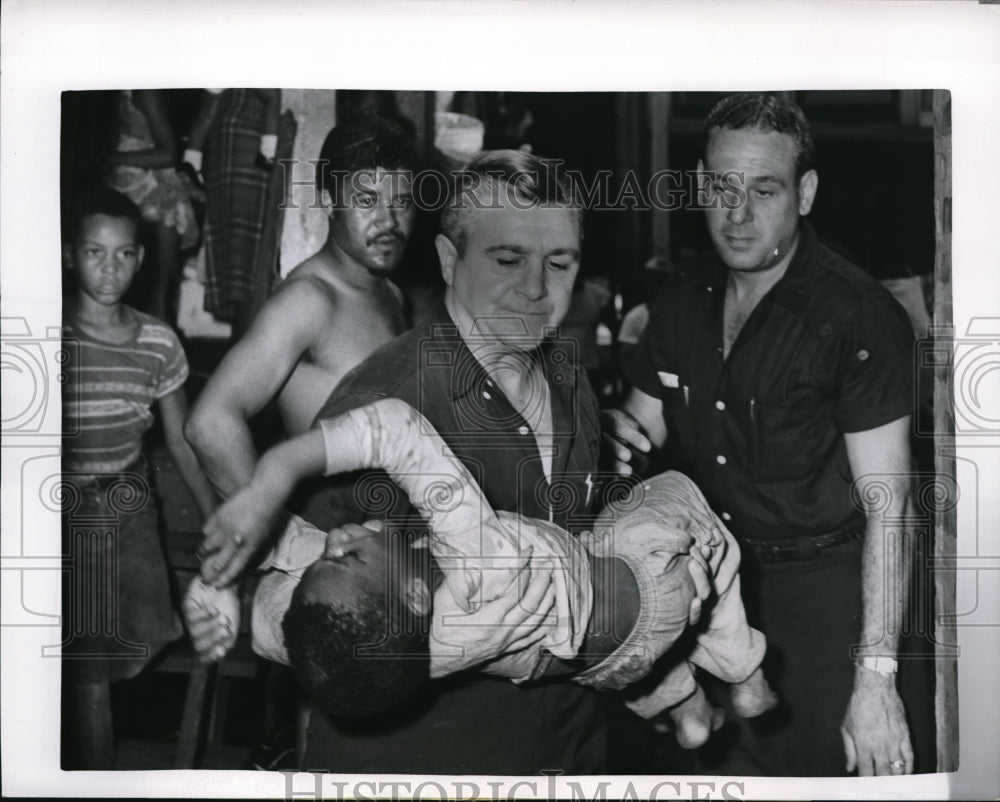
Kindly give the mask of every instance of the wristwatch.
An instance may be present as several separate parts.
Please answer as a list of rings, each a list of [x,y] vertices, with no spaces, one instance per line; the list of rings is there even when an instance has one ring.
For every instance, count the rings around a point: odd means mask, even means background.
[[[891,675],[897,673],[897,660],[893,658],[882,656],[869,656],[856,659],[856,665],[863,668],[885,675]]]

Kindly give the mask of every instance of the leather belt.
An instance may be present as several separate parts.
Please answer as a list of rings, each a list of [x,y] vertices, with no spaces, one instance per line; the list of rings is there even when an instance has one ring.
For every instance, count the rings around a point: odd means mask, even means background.
[[[863,539],[866,529],[865,522],[850,525],[826,534],[768,541],[739,538],[740,543],[752,552],[756,558],[762,562],[781,562],[813,559],[820,556],[824,550],[849,542]]]

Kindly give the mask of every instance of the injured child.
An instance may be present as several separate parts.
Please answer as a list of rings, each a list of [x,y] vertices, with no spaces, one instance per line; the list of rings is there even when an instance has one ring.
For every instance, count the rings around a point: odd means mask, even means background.
[[[627,707],[649,719],[667,710],[683,747],[699,746],[721,723],[721,712],[712,709],[694,678],[694,665],[731,684],[733,710],[745,718],[761,714],[777,703],[759,667],[766,647],[762,634],[748,626],[739,592],[739,549],[692,481],[670,471],[635,486],[629,495],[605,507],[592,530],[577,537],[548,522],[492,510],[470,473],[419,413],[401,400],[384,399],[320,423],[319,427],[278,446],[263,456],[249,485],[220,507],[205,528],[260,542],[274,528],[294,484],[313,474],[383,469],[422,515],[430,535],[413,542],[378,525],[348,526],[327,535],[294,518],[267,559],[253,604],[253,648],[265,657],[292,665],[313,702],[333,717],[356,717],[384,711],[413,698],[426,680],[471,667],[518,683],[570,672],[572,681],[600,690],[623,690]],[[195,579],[184,603],[185,614],[204,630],[208,618],[235,633],[238,607],[234,589],[214,589]],[[686,562],[695,559],[705,562],[715,595],[707,618],[682,641],[695,588]],[[427,551],[439,569],[433,573]]]

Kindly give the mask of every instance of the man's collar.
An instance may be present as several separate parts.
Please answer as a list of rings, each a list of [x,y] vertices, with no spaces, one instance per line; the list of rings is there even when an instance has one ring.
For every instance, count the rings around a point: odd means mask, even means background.
[[[815,275],[815,252],[819,242],[813,229],[806,219],[801,219],[799,227],[799,235],[795,251],[785,273],[775,284],[768,294],[773,300],[794,311],[801,311],[809,287]],[[690,276],[690,287],[697,289],[710,289],[720,292],[724,289],[728,274],[728,269],[716,253],[711,264],[685,273]]]
[[[804,300],[807,296],[808,289],[815,274],[815,252],[818,245],[818,240],[811,225],[803,218],[800,222],[797,247],[785,274],[770,291],[774,301],[793,311],[801,311],[804,307]]]
[[[446,366],[453,369],[448,393],[452,401],[457,400],[474,391],[481,392],[495,386],[485,369],[474,355],[448,312],[443,299],[435,308],[428,323],[430,336],[438,347],[433,365],[429,363],[426,367]],[[568,389],[575,388],[577,381],[576,343],[561,337],[543,342],[535,352],[540,360],[549,384]]]

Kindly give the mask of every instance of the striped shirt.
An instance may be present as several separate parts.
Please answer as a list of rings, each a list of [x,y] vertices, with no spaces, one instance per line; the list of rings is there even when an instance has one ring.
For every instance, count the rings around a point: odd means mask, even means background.
[[[62,335],[71,358],[65,369],[66,379],[63,389],[63,471],[96,475],[122,471],[137,461],[141,455],[144,435],[153,423],[152,404],[182,387],[188,375],[188,364],[177,335],[172,329],[154,317],[135,311],[140,323],[134,339],[118,344],[108,343],[93,338],[69,321],[64,321]]]

